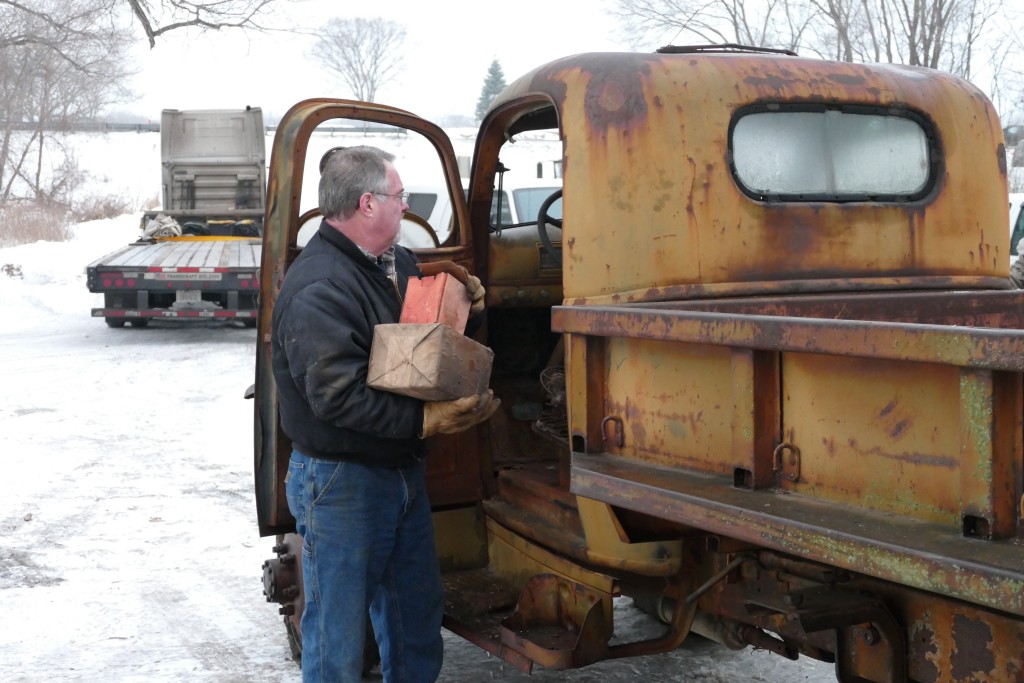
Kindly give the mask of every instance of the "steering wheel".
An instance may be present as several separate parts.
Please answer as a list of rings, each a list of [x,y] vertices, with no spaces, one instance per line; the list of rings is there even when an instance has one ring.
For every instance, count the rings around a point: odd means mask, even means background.
[[[441,245],[440,241],[435,231],[428,221],[417,214],[408,211],[403,214],[402,221],[408,221],[423,229],[429,236],[435,248],[439,248]]]
[[[562,261],[561,252],[555,249],[547,232],[547,224],[549,223],[560,229],[562,228],[562,220],[549,216],[548,212],[553,204],[563,196],[563,189],[558,189],[546,198],[539,208],[537,220],[537,226],[539,237],[542,243],[542,249],[547,253],[549,257],[561,267]]]
[[[298,224],[300,227],[310,220],[317,217],[322,215],[319,207],[315,207],[308,210],[301,214],[298,220]]]

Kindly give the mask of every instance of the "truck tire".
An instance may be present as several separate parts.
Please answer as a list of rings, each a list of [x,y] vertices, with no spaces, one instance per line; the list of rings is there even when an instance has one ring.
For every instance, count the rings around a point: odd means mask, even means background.
[[[106,325],[111,328],[123,328],[125,325],[125,320],[122,318],[106,317],[105,320]]]

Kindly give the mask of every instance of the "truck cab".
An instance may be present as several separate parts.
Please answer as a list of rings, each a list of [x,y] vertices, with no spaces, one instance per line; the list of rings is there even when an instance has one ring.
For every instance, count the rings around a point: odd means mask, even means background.
[[[452,230],[435,246],[416,250],[422,261],[451,260],[478,274],[487,289],[487,322],[474,336],[495,351],[491,385],[503,408],[486,425],[429,440],[428,478],[446,594],[445,627],[525,671],[581,667],[605,659],[667,652],[696,632],[733,648],[752,647],[834,663],[839,681],[999,681],[1024,675],[1024,386],[1024,299],[1008,281],[1007,166],[1002,132],[993,106],[976,88],[947,74],[911,67],[841,63],[738,47],[667,48],[651,53],[582,54],[543,65],[515,81],[494,101],[476,137],[465,195],[455,149],[443,130],[411,113],[379,105],[327,99],[301,101],[283,117],[274,145],[264,237],[256,380],[256,495],[261,535],[275,536],[274,557],[264,564],[264,591],[280,608],[296,649],[302,598],[300,549],[283,494],[290,443],[279,430],[270,356],[270,312],[285,272],[297,253],[299,218],[316,209],[299,201],[316,127],[339,118],[398,126],[426,152],[422,165],[403,140],[396,164],[406,181],[426,166],[448,189]],[[515,141],[543,133],[558,142],[535,156],[558,161],[562,181],[524,221],[507,225],[494,210],[495,193],[518,168],[536,169]],[[625,595],[666,622],[662,636],[613,645],[613,599]]]

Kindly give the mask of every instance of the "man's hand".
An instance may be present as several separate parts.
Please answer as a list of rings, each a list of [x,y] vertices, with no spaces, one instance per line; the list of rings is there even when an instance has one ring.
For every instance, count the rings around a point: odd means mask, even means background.
[[[484,308],[485,289],[478,277],[470,275],[467,280],[465,286],[471,301],[470,315],[476,315],[481,312]]]
[[[425,438],[437,433],[452,434],[463,431],[490,418],[500,405],[500,399],[495,399],[491,389],[486,394],[476,395],[448,401],[426,402],[424,406],[421,438]]]

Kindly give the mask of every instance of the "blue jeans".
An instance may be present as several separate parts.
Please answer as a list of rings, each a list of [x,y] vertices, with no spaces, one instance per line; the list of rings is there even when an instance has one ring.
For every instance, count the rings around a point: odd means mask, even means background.
[[[372,622],[380,652],[385,683],[435,682],[442,665],[443,646],[440,631],[443,612],[443,591],[438,567],[429,502],[426,495],[423,463],[400,469],[375,468],[353,463],[313,458],[293,450],[286,482],[287,501],[303,540],[302,567],[305,596],[304,611],[301,618],[303,682],[360,682],[368,612]]]

